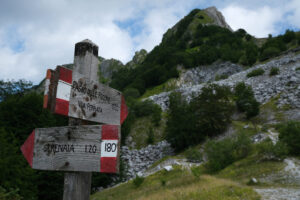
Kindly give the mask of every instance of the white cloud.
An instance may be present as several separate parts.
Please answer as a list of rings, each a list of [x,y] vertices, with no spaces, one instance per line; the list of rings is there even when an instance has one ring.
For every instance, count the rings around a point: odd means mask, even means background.
[[[234,30],[241,28],[245,29],[249,33],[257,37],[267,37],[268,33],[274,34],[278,33],[276,27],[276,23],[282,21],[283,11],[277,8],[272,8],[268,6],[264,6],[259,8],[253,9],[247,9],[237,5],[230,5],[221,10],[227,22],[231,27]]]
[[[287,18],[288,22],[294,26],[292,27],[299,29],[300,27],[300,1],[298,0],[294,0],[288,4],[287,5],[287,9],[289,12]]]
[[[187,14],[198,5],[198,8],[205,8],[209,5],[221,5],[225,8],[221,10],[232,29],[243,28],[255,36],[265,36],[269,33],[274,33],[277,29],[274,24],[281,20],[283,13],[289,12],[288,21],[296,27],[299,27],[300,7],[298,0],[293,0],[283,9],[277,3],[275,7],[266,6],[266,3],[260,3],[258,8],[248,7],[252,1],[248,0],[243,4],[236,0],[234,5],[231,1],[212,0],[214,1],[194,0],[128,0],[124,1],[118,0],[91,0],[87,1],[77,0],[42,0],[38,1],[30,0],[3,0],[0,7],[0,79],[16,79],[24,78],[37,83],[43,79],[47,68],[52,68],[60,64],[72,63],[75,43],[87,38],[99,45],[99,56],[107,58],[116,58],[125,63],[131,59],[135,51],[145,48],[149,51],[162,40],[162,35],[180,19]],[[120,28],[115,22],[126,22],[131,20],[135,21],[138,30],[130,27]],[[134,35],[128,30],[136,30]]]

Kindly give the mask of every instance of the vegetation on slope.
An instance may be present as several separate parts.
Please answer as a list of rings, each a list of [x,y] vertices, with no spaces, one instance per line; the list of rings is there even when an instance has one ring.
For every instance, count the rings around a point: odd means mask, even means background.
[[[261,46],[257,46],[255,38],[248,34],[242,29],[232,32],[228,29],[213,25],[208,25],[211,19],[201,10],[195,9],[176,24],[173,28],[168,30],[164,35],[161,43],[152,50],[141,63],[134,68],[124,67],[113,73],[111,86],[122,91],[128,88],[134,88],[138,90],[141,96],[148,89],[163,84],[171,78],[175,78],[179,76],[178,66],[182,66],[187,69],[202,65],[210,64],[218,60],[229,61],[235,63],[239,63],[246,66],[250,66],[258,61],[262,61],[277,56],[285,50],[299,46],[300,37],[293,31],[287,30],[285,34],[274,37],[269,37]]]
[[[91,196],[91,200],[112,199],[128,200],[139,199],[201,199],[210,200],[217,199],[224,200],[239,199],[256,200],[260,199],[259,195],[255,193],[253,189],[229,180],[222,179],[207,175],[202,175],[198,177],[194,176],[190,171],[182,169],[179,167],[175,167],[175,169],[171,171],[161,171],[146,178],[140,186],[136,187],[133,181],[123,184],[117,187],[102,191]]]

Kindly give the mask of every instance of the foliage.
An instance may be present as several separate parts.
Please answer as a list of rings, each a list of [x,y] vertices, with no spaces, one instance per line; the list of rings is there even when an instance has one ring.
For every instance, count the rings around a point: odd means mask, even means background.
[[[259,104],[256,100],[254,96],[253,90],[252,90],[251,86],[247,86],[245,83],[241,82],[235,86],[235,87],[234,91],[236,100],[236,104],[237,108],[240,112],[245,112],[246,114],[247,119],[249,119],[259,114]]]
[[[123,94],[125,98],[126,99],[130,97],[135,98],[135,99],[139,97],[140,95],[139,91],[135,88],[127,88],[123,91],[125,92]]]
[[[170,102],[168,114],[166,133],[166,138],[177,151],[183,150],[187,147],[197,144],[205,139],[205,138],[221,134],[227,127],[231,120],[231,116],[233,108],[230,98],[231,93],[228,87],[215,85],[210,85],[203,88],[201,93],[197,96],[192,98],[192,99],[189,105],[180,93],[172,93],[169,97],[169,102]]]
[[[262,68],[258,68],[258,69],[253,70],[247,74],[247,76],[248,78],[258,76],[264,74],[264,70]]]
[[[62,191],[63,177],[61,173],[51,172],[43,172],[33,171],[29,166],[27,162],[22,155],[19,149],[34,128],[41,127],[61,126],[67,124],[66,118],[50,114],[47,110],[43,109],[42,102],[43,104],[43,96],[32,92],[25,93],[9,94],[0,104],[0,130],[1,146],[6,147],[1,149],[1,153],[5,159],[1,159],[0,168],[1,179],[1,184],[5,189],[18,187],[20,190],[20,195],[26,199],[60,199],[62,196]],[[52,181],[56,179],[56,183]],[[16,90],[12,90],[13,93]]]
[[[6,81],[0,80],[0,102],[6,99],[7,98],[12,95],[22,95],[32,87],[32,83],[28,81],[24,80],[14,81]]]
[[[8,191],[4,188],[0,186],[0,200],[20,200],[24,199],[19,195],[19,189],[12,189]]]
[[[287,145],[281,142],[277,142],[275,145],[270,138],[269,138],[256,145],[256,148],[258,152],[258,154],[261,158],[269,160],[276,159],[282,159],[286,157],[288,153]]]
[[[141,186],[145,179],[144,177],[140,176],[137,175],[135,178],[134,180],[133,178],[133,185],[137,188]]]
[[[246,157],[250,152],[251,150],[251,145],[250,147],[251,142],[250,138],[244,133],[242,132],[236,137],[223,139],[225,140],[217,141],[211,140],[206,143],[205,148],[205,152],[207,156],[208,161],[206,165],[206,168],[211,172],[216,172],[226,167],[236,161]]]
[[[198,150],[194,148],[190,148],[192,147],[188,148],[186,152],[185,153],[186,158],[191,162],[201,162],[203,159],[203,157],[202,153]]]
[[[271,76],[280,74],[279,73],[279,68],[277,67],[272,67],[269,74]]]
[[[148,54],[143,62],[137,65],[134,69],[125,67],[121,68],[113,74],[111,86],[121,90],[128,88],[136,88],[141,95],[149,89],[162,84],[172,78],[179,77],[178,66],[182,66],[187,69],[202,65],[208,65],[218,60],[229,61],[233,63],[241,63],[242,65],[251,66],[258,60],[262,61],[278,55],[289,47],[297,40],[293,31],[287,30],[285,34],[277,37],[269,37],[261,47],[257,46],[255,39],[244,30],[240,29],[234,32],[222,27],[211,24],[207,25],[211,20],[202,10],[195,9],[176,24],[173,28],[168,30],[164,35],[161,43],[157,46]]]
[[[190,168],[193,175],[197,178],[199,178],[203,173],[201,168],[199,167],[192,167]]]
[[[218,73],[215,77],[215,81],[224,80],[222,79],[227,79],[228,77],[228,75],[224,74],[219,75]]]
[[[148,132],[148,133],[147,137],[148,135],[147,140],[147,144],[153,144],[154,142],[154,135],[153,130],[151,127]]]
[[[280,134],[279,135],[279,140],[283,143],[287,145],[288,151],[290,155],[300,155],[300,150],[299,152],[300,146],[300,122],[294,121],[289,121],[282,125],[280,129],[279,130]]]

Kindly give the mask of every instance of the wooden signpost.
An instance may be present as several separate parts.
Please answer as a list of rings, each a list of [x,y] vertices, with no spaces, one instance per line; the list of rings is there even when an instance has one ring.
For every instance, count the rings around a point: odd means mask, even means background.
[[[107,173],[117,173],[119,170],[119,161],[120,147],[119,149],[120,141],[120,126],[116,125],[87,125],[83,126],[72,126],[62,127],[42,128],[38,128],[34,130],[25,142],[21,149],[31,167],[34,169],[44,170],[67,171],[100,172]]]
[[[119,91],[116,90],[89,78],[86,78],[85,75],[79,73],[74,70],[72,70],[59,66],[54,70],[48,69],[46,79],[46,88],[44,96],[44,107],[50,110],[54,113],[67,116],[100,123],[121,125],[125,119],[128,113],[124,98]]]
[[[69,116],[69,126],[65,127],[39,128],[35,129],[27,139],[21,148],[23,155],[33,169],[46,170],[66,171],[64,182],[64,200],[89,200],[91,184],[91,172],[114,173],[118,173],[119,169],[120,139],[120,126],[126,118],[128,113],[124,98],[120,92],[105,85],[99,83],[98,70],[98,46],[93,43],[89,40],[85,40],[75,45],[75,49],[74,66],[73,70],[59,66],[54,70],[47,70],[44,99],[44,107],[57,114]],[[100,125],[87,125],[86,121],[90,121],[98,123]],[[106,124],[101,126],[99,123]]]

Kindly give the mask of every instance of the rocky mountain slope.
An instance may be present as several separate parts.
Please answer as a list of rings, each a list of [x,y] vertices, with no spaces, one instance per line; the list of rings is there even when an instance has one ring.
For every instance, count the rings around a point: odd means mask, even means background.
[[[254,91],[256,99],[263,104],[270,100],[270,99],[278,96],[277,105],[281,109],[285,104],[289,105],[294,109],[300,109],[300,69],[299,71],[300,63],[300,53],[290,53],[263,64],[259,64],[246,70],[241,71],[242,67],[241,66],[228,63],[223,63],[200,67],[189,70],[183,73],[179,79],[179,88],[175,90],[184,94],[188,98],[194,93],[196,94],[201,92],[201,88],[205,85],[207,81],[211,81],[211,83],[233,87],[237,82],[245,82],[246,84],[251,85]],[[168,97],[171,92],[164,92],[160,94],[147,97],[160,105],[163,110],[166,110],[168,106]],[[262,69],[265,71],[263,75],[248,78],[246,74],[256,69]],[[224,75],[233,74],[224,80],[213,81],[218,74]],[[270,71],[273,67],[277,67],[280,71],[278,75],[272,76],[269,75]],[[222,73],[218,71],[223,70]]]

